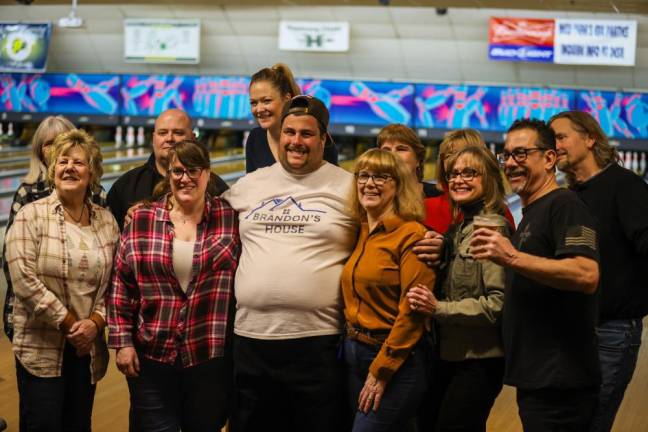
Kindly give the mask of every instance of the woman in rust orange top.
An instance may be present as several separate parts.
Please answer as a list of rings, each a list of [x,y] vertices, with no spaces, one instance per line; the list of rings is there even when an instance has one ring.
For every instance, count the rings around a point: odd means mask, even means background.
[[[425,280],[431,287],[436,276],[412,251],[412,246],[424,236],[425,228],[420,222],[424,217],[418,181],[397,156],[383,150],[371,149],[358,158],[355,169],[356,182],[351,203],[355,213],[362,226],[357,246],[345,266],[341,280],[347,330],[344,345],[344,355],[347,368],[349,400],[356,412],[353,431],[404,430],[406,423],[414,416],[426,384],[426,370],[425,359],[417,346],[424,330],[424,319],[410,310],[405,294],[412,287]]]

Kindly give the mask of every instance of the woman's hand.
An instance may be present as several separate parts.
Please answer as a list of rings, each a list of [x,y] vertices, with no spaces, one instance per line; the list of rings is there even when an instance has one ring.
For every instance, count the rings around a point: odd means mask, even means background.
[[[386,387],[386,382],[383,380],[379,380],[369,372],[364,385],[360,393],[358,401],[358,409],[364,413],[367,414],[370,409],[376,412],[378,408]]]
[[[139,361],[138,356],[134,347],[123,347],[118,349],[116,355],[116,364],[118,369],[127,377],[131,378],[139,376],[140,369],[140,365]]]
[[[75,322],[71,327],[66,337],[69,342],[78,350],[91,345],[98,333],[97,325],[90,319],[83,319]]]
[[[92,343],[88,343],[90,344],[80,345],[76,347],[76,355],[79,357],[83,357],[89,354],[90,354],[91,349],[92,347]]]
[[[409,289],[406,294],[411,310],[430,316],[434,315],[436,311],[438,301],[432,292],[426,286],[419,284]]]

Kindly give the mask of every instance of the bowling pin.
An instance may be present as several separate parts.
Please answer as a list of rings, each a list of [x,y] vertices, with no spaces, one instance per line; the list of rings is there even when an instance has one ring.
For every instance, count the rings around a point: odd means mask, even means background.
[[[625,158],[625,153],[622,151],[620,151],[618,152],[619,156],[619,163],[622,167],[623,166],[625,165],[625,161],[624,156]]]
[[[3,131],[3,123],[0,123],[0,136],[2,136],[4,132]]]
[[[116,126],[115,141],[116,148],[121,148],[121,147],[123,143],[123,129],[121,125]]]
[[[632,160],[631,169],[633,172],[638,173],[639,163],[638,157],[638,153],[637,152],[633,152]]]
[[[642,176],[644,176],[646,172],[646,153],[644,152],[642,152],[639,164],[639,174]]]
[[[14,135],[13,124],[11,121],[8,125],[7,134],[7,136],[12,137]]]
[[[145,138],[144,129],[141,125],[137,130],[137,136],[136,138],[137,146],[141,147],[144,146],[145,142]]]
[[[630,169],[631,169],[631,167],[632,155],[630,151],[626,151],[624,165],[625,168]]]
[[[129,126],[127,127],[126,138],[126,144],[127,148],[131,148],[134,146],[135,140],[135,133],[134,128],[133,126]]]
[[[496,154],[496,147],[495,143],[490,143],[490,146],[489,146],[491,153]]]

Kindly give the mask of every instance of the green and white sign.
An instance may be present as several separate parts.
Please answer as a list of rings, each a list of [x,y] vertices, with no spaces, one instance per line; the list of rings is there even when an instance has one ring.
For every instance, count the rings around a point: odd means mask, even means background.
[[[349,22],[285,21],[280,21],[279,26],[279,49],[290,51],[310,51],[333,52],[345,52],[349,50]]]

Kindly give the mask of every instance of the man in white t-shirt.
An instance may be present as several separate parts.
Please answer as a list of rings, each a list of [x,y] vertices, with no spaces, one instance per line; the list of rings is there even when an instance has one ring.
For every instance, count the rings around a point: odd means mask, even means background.
[[[234,330],[234,375],[235,397],[231,423],[233,432],[265,430],[279,424],[286,431],[342,431],[345,392],[342,366],[337,354],[343,319],[339,282],[343,266],[355,244],[357,225],[351,216],[347,200],[354,183],[352,174],[323,160],[324,147],[330,137],[327,131],[329,116],[328,110],[320,100],[307,96],[298,96],[287,102],[282,113],[282,126],[278,156],[279,162],[246,175],[222,196],[239,212],[240,233],[243,247],[235,279],[236,311]]]

